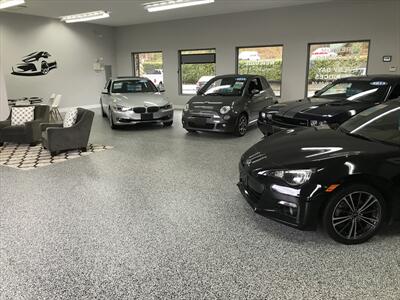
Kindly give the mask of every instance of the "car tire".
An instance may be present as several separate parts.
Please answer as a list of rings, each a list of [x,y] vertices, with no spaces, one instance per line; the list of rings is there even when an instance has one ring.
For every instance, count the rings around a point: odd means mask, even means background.
[[[244,136],[246,134],[248,125],[248,118],[246,114],[244,113],[243,113],[238,116],[234,130],[234,135],[240,137]]]
[[[385,200],[381,193],[375,189],[369,186],[360,184],[354,184],[343,188],[333,195],[325,208],[322,221],[325,229],[329,236],[336,241],[343,244],[360,244],[365,242],[374,236],[382,226],[386,210]]]
[[[100,101],[101,111],[102,117],[107,117],[107,115],[104,110],[103,108],[103,104],[101,98]]]
[[[108,117],[110,125],[110,128],[114,130],[115,129],[117,129],[117,126],[114,124],[113,117],[111,109],[109,109],[109,115]]]
[[[173,122],[174,121],[167,121],[169,122],[164,122],[163,125],[164,127],[168,127],[172,126]]]
[[[43,61],[41,65],[41,74],[44,75],[48,74],[49,70],[49,66],[47,62]]]

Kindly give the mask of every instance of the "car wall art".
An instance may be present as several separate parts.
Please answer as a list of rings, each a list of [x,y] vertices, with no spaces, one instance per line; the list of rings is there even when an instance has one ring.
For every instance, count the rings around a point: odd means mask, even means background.
[[[29,54],[22,58],[22,62],[12,67],[12,72],[11,74],[19,76],[41,76],[46,75],[53,69],[57,69],[57,62],[51,58],[51,56],[48,52],[44,51],[38,51]]]

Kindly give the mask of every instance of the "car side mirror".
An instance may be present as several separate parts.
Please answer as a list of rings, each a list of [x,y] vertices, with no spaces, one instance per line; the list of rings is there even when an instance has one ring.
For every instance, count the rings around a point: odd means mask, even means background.
[[[252,89],[250,93],[251,95],[252,96],[256,95],[260,93],[260,90],[256,89],[253,89],[253,91]]]
[[[108,89],[103,89],[102,94],[107,94],[108,96],[109,92]]]
[[[165,87],[161,82],[158,86],[158,90],[160,93],[165,92]]]
[[[315,95],[320,92],[320,90],[316,90],[314,93],[314,95]]]

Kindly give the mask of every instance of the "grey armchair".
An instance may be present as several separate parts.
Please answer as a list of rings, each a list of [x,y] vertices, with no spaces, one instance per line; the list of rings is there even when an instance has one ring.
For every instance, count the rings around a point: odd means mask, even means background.
[[[41,124],[42,134],[42,144],[53,156],[58,154],[64,151],[78,149],[82,150],[83,152],[87,151],[87,147],[89,138],[94,115],[94,112],[82,108],[78,108],[78,112],[77,119],[76,123],[71,127],[63,128],[63,124]]]
[[[11,113],[7,120],[0,122],[0,145],[3,145],[4,142],[8,142],[24,144],[30,144],[32,147],[41,141],[41,134],[40,123],[49,123],[49,106],[45,105],[36,105],[34,111],[34,121],[27,122],[23,125],[11,126]]]

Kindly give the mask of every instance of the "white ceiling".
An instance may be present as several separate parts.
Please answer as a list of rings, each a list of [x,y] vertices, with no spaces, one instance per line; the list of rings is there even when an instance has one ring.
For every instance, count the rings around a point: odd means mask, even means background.
[[[331,1],[329,0],[215,0],[214,4],[196,6],[160,12],[150,13],[144,10],[143,4],[150,2],[154,0],[56,0],[26,0],[26,6],[7,9],[6,11],[24,14],[55,18],[66,15],[99,10],[107,10],[112,12],[110,18],[92,21],[93,23],[111,26],[117,26],[164,21],[196,17],[231,13],[247,11],[254,11],[258,10],[297,5],[311,4],[321,2]]]

